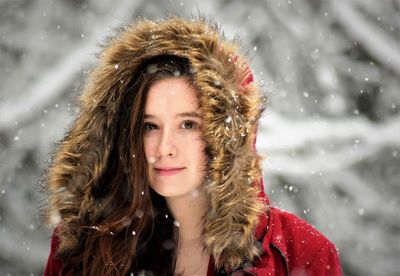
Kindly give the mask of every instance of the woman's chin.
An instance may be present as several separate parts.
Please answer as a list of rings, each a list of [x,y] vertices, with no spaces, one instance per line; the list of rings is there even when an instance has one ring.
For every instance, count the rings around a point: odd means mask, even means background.
[[[197,188],[190,189],[186,190],[184,190],[178,187],[176,189],[172,189],[172,187],[156,187],[152,186],[153,190],[158,194],[166,198],[174,198],[185,197],[196,198],[199,194],[199,189]]]

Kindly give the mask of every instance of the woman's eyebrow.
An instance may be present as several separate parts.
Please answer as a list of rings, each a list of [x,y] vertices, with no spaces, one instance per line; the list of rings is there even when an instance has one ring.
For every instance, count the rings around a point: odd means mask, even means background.
[[[176,117],[188,117],[201,118],[203,117],[199,114],[195,112],[184,112],[176,114]],[[150,114],[145,114],[144,117],[144,119],[149,119],[156,118],[157,116]]]
[[[190,117],[201,118],[203,117],[199,114],[195,112],[182,112],[184,113],[180,113],[175,116],[178,117]]]
[[[149,114],[145,114],[144,117],[144,119],[149,119],[157,117],[156,116]]]

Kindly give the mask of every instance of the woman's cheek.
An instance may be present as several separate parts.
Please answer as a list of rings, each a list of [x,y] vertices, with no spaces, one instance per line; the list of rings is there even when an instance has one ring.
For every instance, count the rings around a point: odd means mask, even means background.
[[[183,143],[188,146],[190,146],[198,148],[202,147],[203,143],[202,144],[201,138],[199,134],[195,132],[193,132],[191,133],[185,137],[184,138],[182,142]]]
[[[149,157],[153,156],[154,154],[156,142],[155,135],[147,134],[146,135],[144,138],[144,145],[146,156]]]

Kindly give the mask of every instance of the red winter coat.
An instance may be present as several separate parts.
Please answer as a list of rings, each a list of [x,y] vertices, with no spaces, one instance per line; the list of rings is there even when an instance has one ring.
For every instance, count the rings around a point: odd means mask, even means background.
[[[260,220],[255,233],[256,238],[262,243],[263,253],[260,257],[252,266],[240,269],[230,275],[255,275],[259,276],[272,275],[338,275],[342,275],[342,271],[337,249],[333,243],[312,226],[302,219],[288,212],[275,207],[271,207],[267,216],[263,216]],[[212,257],[209,266],[207,276],[218,275],[214,270]]]
[[[302,219],[288,212],[282,210],[275,207],[271,207],[267,215],[261,217],[255,233],[257,240],[261,242],[264,252],[257,261],[254,262],[253,266],[242,268],[232,273],[231,275],[255,275],[259,276],[272,275],[342,275],[341,267],[337,251],[334,244],[312,226]],[[55,252],[58,246],[59,242],[57,235],[53,234],[51,242],[51,249],[44,276],[56,275],[60,275],[62,265],[61,261],[55,258]],[[213,258],[211,257],[209,262],[207,276],[218,275],[226,275],[223,271],[215,272],[214,267]],[[266,196],[263,192],[261,196]]]

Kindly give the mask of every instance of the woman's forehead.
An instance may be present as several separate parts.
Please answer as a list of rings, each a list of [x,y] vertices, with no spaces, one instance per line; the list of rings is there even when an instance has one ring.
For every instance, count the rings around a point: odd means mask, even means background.
[[[189,113],[201,114],[201,111],[199,107],[198,91],[190,84],[188,80],[182,77],[183,78],[170,78],[159,80],[150,86],[147,97],[145,108],[145,113],[148,115],[155,115],[158,113],[164,113],[166,112],[175,113],[175,115],[190,115]]]

